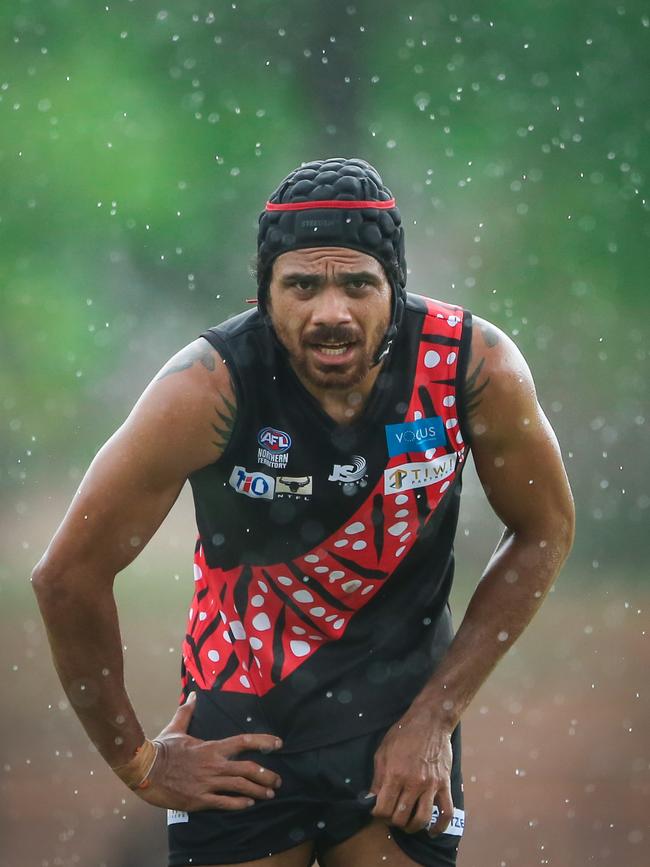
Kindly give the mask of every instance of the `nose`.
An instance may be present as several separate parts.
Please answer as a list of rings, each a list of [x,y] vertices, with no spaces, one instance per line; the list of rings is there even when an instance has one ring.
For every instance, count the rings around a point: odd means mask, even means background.
[[[326,285],[317,293],[312,314],[312,325],[331,325],[349,324],[352,320],[346,294],[341,287],[333,285]]]

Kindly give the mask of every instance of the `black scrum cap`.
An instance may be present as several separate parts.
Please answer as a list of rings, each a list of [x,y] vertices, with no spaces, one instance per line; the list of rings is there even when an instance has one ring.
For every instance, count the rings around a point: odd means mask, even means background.
[[[391,323],[374,361],[380,361],[388,352],[397,332],[403,313],[405,297],[406,267],[403,230],[399,211],[392,195],[373,166],[361,159],[334,158],[305,163],[287,176],[270,198],[259,219],[257,268],[258,284],[258,306],[266,314],[266,300],[273,261],[280,255],[291,250],[331,246],[352,248],[371,255],[382,264],[393,289]]]

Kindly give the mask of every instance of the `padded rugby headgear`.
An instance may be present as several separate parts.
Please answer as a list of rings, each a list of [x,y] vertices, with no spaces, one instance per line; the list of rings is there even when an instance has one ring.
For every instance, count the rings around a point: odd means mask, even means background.
[[[280,255],[292,250],[316,247],[344,247],[358,250],[374,257],[382,264],[392,288],[392,305],[390,325],[374,360],[378,362],[387,354],[396,335],[404,311],[406,275],[404,236],[400,214],[390,190],[384,185],[378,172],[366,160],[335,158],[306,163],[289,174],[271,196],[259,219],[257,272],[258,284],[258,308],[266,315],[266,302],[273,261]]]

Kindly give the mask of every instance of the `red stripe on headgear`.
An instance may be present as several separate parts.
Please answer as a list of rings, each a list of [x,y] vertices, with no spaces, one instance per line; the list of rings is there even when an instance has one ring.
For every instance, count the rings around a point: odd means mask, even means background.
[[[286,204],[267,202],[265,211],[297,211],[313,209],[390,209],[395,207],[396,203],[394,198],[383,201],[365,200],[361,201],[357,200],[330,200],[284,203]]]

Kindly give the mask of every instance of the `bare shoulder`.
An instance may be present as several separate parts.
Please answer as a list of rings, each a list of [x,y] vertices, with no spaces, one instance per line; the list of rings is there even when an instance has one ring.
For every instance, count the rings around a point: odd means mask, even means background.
[[[202,338],[186,346],[173,356],[148,385],[126,420],[102,447],[86,472],[64,519],[41,562],[56,574],[79,574],[80,580],[110,580],[134,558],[151,537],[173,504],[188,476],[193,472],[218,460],[229,440],[235,423],[236,411],[235,398],[229,372],[220,355]]]
[[[504,430],[528,430],[539,410],[532,374],[523,355],[512,339],[496,326],[481,317],[473,316],[471,347],[465,383],[465,411],[468,425],[473,438],[497,436]]]
[[[236,418],[236,397],[229,369],[221,355],[203,338],[199,338],[184,347],[168,360],[144,391],[124,425],[134,433],[151,436],[152,445],[159,441],[163,449],[173,449],[179,461],[188,473],[218,459],[229,442]]]
[[[520,350],[511,338],[502,330],[485,319],[474,315],[472,319],[472,331],[470,365],[472,359],[477,363],[483,362],[482,367],[486,375],[498,376],[519,375],[525,375],[530,376],[530,370]]]
[[[533,533],[547,539],[557,532],[570,545],[574,516],[572,498],[557,439],[538,401],[532,375],[520,350],[504,332],[480,317],[474,317],[471,350],[465,384],[465,414],[470,435],[476,470],[493,509],[508,528],[524,533]]]
[[[201,367],[210,373],[215,373],[218,378],[221,369],[225,366],[220,355],[206,339],[200,337],[179,350],[163,367],[153,381],[159,381],[171,375],[195,368],[200,373]]]

